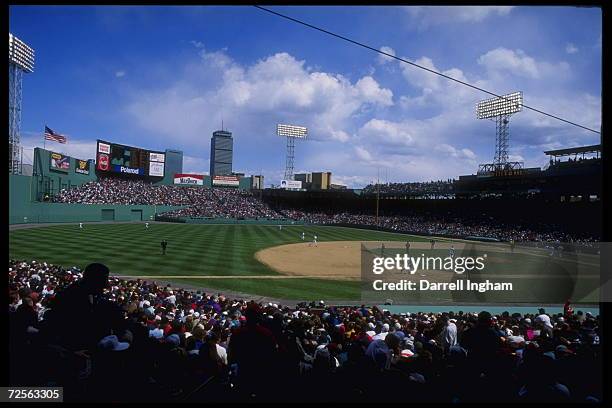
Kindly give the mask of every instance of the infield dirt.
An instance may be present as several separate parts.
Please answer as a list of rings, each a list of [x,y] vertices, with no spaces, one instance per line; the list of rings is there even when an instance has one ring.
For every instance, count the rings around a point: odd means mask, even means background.
[[[368,247],[380,248],[381,241],[332,241],[330,242],[320,242],[315,246],[309,242],[276,246],[259,251],[255,254],[255,258],[272,269],[284,275],[321,278],[339,280],[359,280],[361,276],[361,244],[365,243]],[[429,249],[431,245],[427,242],[415,242],[411,244],[410,249]],[[387,248],[402,248],[403,244],[397,241],[384,242]],[[451,243],[436,242],[436,248],[445,248],[450,247]],[[461,250],[464,243],[453,243],[456,250]]]

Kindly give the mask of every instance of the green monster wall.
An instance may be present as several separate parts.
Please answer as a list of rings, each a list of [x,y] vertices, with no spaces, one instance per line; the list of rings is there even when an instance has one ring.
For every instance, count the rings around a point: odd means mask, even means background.
[[[149,221],[156,213],[182,208],[181,206],[158,206],[136,205],[106,205],[100,204],[88,205],[53,203],[35,201],[37,192],[36,186],[38,177],[34,176],[9,175],[9,224],[38,223],[83,222],[116,221]]]

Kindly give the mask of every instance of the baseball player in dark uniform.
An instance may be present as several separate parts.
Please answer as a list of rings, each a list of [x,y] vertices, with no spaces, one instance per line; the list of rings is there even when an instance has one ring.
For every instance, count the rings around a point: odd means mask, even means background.
[[[167,242],[165,239],[161,241],[162,254],[165,255],[167,246]]]

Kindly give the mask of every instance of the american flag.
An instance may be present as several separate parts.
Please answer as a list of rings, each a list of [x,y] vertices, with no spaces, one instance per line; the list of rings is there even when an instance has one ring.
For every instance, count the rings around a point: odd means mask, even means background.
[[[45,126],[45,140],[55,141],[61,143],[66,144],[67,140],[66,136],[59,134],[55,132],[51,129],[49,127]]]

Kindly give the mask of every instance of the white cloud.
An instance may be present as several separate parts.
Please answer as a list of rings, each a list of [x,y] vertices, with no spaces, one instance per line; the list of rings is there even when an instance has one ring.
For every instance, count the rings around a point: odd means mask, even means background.
[[[393,105],[393,93],[388,89],[382,88],[372,76],[364,76],[353,83],[343,75],[318,71],[309,72],[303,60],[298,60],[287,53],[279,53],[263,58],[251,65],[242,65],[236,62],[224,51],[207,52],[202,50],[202,62],[189,68],[187,76],[165,89],[144,90],[134,94],[127,110],[140,126],[162,136],[170,136],[186,142],[201,140],[203,129],[208,129],[211,123],[220,123],[221,116],[231,117],[233,121],[251,132],[259,130],[247,127],[257,122],[260,127],[266,117],[271,124],[281,120],[308,126],[313,139],[348,141],[353,115],[359,115],[363,110],[382,108]]]
[[[390,89],[382,89],[373,77],[369,76],[365,76],[357,81],[355,88],[359,91],[360,95],[359,96],[365,101],[386,107],[394,105],[392,100],[393,94]]]
[[[566,43],[566,48],[565,48],[567,53],[569,54],[573,54],[578,52],[580,50],[572,43],[568,43],[567,45]]]
[[[283,178],[284,160],[284,143],[275,136],[275,123],[293,123],[309,127],[309,141],[298,147],[295,166],[307,171],[332,171],[334,180],[355,187],[372,182],[380,168],[389,171],[389,181],[411,181],[443,179],[476,172],[478,163],[491,162],[494,152],[494,126],[491,122],[475,120],[474,107],[477,101],[489,97],[464,86],[411,66],[386,63],[385,71],[392,72],[398,67],[411,88],[399,98],[400,109],[394,110],[393,92],[380,84],[371,73],[351,79],[340,73],[326,72],[320,67],[313,67],[287,53],[268,55],[250,64],[238,63],[224,50],[199,50],[201,58],[184,69],[184,73],[168,85],[143,89],[132,94],[127,109],[132,120],[152,137],[170,138],[177,147],[189,152],[191,159],[185,159],[185,170],[207,172],[209,162],[196,156],[208,157],[208,137],[223,119],[235,136],[237,170],[248,172],[248,166],[266,177],[266,186]],[[425,55],[413,61],[457,79],[500,93],[524,89],[526,104],[599,128],[600,100],[588,94],[576,95],[565,88],[570,71],[567,63],[542,61],[521,51],[498,48],[483,54],[479,60],[482,74],[440,64]],[[542,160],[542,145],[560,141],[561,146],[591,143],[584,132],[525,110],[511,120],[511,153],[531,166]],[[240,168],[240,161],[249,161],[249,165]],[[545,100],[537,97],[541,94],[547,95]]]
[[[491,79],[496,79],[504,74],[508,74],[529,79],[539,79],[547,77],[554,77],[556,81],[562,80],[568,78],[571,73],[570,65],[566,62],[552,63],[545,61],[538,61],[520,49],[512,50],[503,47],[499,47],[489,51],[478,58],[478,63],[485,68],[488,74]]]
[[[421,30],[431,26],[461,23],[474,23],[483,21],[488,18],[494,16],[504,16],[509,14],[514,7],[512,6],[407,6],[405,9],[409,16],[412,24],[417,26]]]
[[[204,43],[200,41],[195,40],[191,40],[190,43],[191,44],[195,47],[198,48],[204,48]]]
[[[120,78],[125,76],[126,74],[126,72],[122,70],[118,71],[115,72],[115,77]]]
[[[356,146],[354,147],[355,153],[358,159],[369,162],[370,161],[372,161],[372,157],[370,153],[364,148],[360,146]]]
[[[360,140],[366,141],[370,144],[393,145],[391,146],[405,147],[413,145],[414,139],[410,132],[409,127],[402,123],[393,122],[374,118],[369,121],[359,129],[359,136]]]
[[[434,150],[446,156],[454,158],[471,160],[475,160],[476,156],[471,150],[466,148],[458,149],[448,144],[444,143],[436,146]]]
[[[517,75],[539,79],[540,73],[534,59],[528,56],[521,50],[514,51],[501,47],[490,51],[479,57],[478,64],[482,65],[490,72],[496,72],[507,71]]]
[[[382,65],[387,63],[390,62],[394,61],[394,58],[391,57],[386,55],[380,54],[378,54],[377,62]],[[382,46],[379,50],[383,52],[390,55],[396,56],[395,50],[393,48],[386,46]]]

